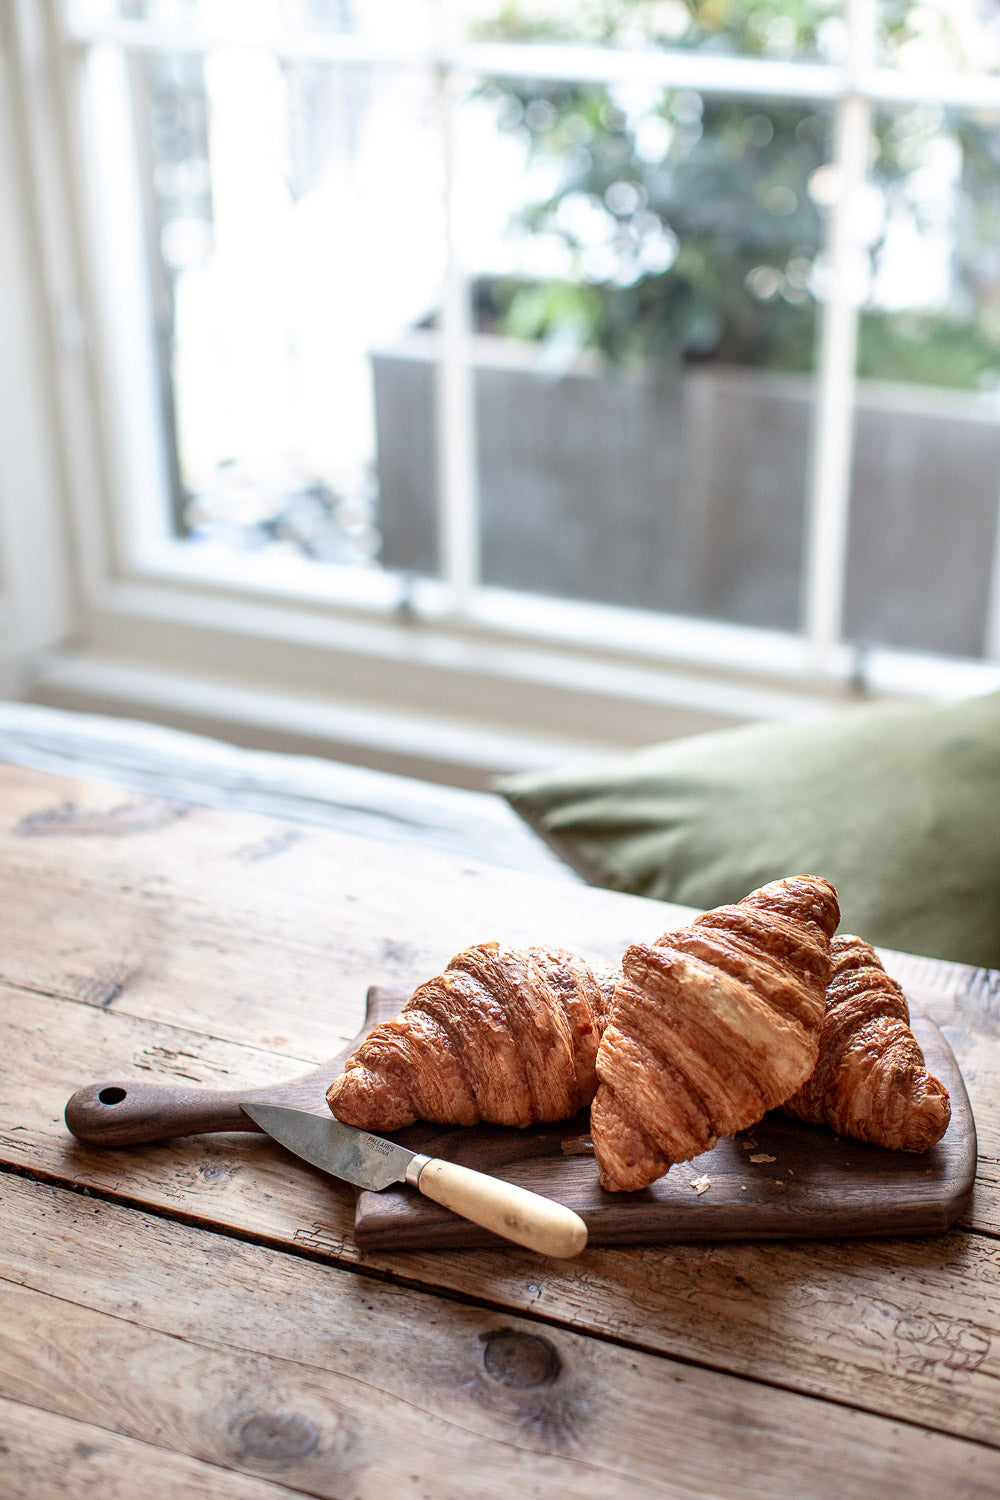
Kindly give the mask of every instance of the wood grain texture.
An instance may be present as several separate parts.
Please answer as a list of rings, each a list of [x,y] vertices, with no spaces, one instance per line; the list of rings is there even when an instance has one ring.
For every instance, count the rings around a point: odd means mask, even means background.
[[[463,945],[493,937],[518,943],[559,941],[594,959],[612,956],[630,941],[655,938],[681,910],[600,891],[522,878],[326,833],[288,843],[269,820],[198,811],[152,826],[97,815],[122,794],[23,771],[0,777],[0,998],[0,1165],[151,1211],[137,1216],[167,1233],[183,1224],[207,1226],[221,1249],[187,1299],[192,1319],[218,1307],[240,1236],[251,1235],[290,1263],[309,1255],[322,1282],[359,1269],[434,1293],[439,1310],[456,1296],[507,1319],[524,1316],[553,1339],[568,1327],[612,1341],[625,1358],[681,1359],[683,1368],[738,1376],[737,1391],[762,1392],[754,1432],[766,1425],[774,1387],[806,1396],[798,1447],[809,1450],[814,1430],[829,1471],[803,1494],[841,1495],[840,1449],[827,1444],[821,1413],[831,1412],[849,1437],[855,1416],[909,1423],[852,1484],[858,1492],[891,1477],[917,1450],[914,1424],[979,1442],[988,1462],[1000,1442],[1000,1315],[995,1291],[1000,1275],[1000,1011],[996,976],[883,953],[919,1009],[939,1023],[967,1082],[979,1133],[979,1174],[966,1228],[924,1238],[592,1248],[577,1263],[539,1273],[538,1259],[516,1249],[361,1253],[353,1237],[354,1195],[253,1134],[195,1138],[106,1152],[83,1148],[66,1134],[61,1111],[79,1085],[101,1078],[161,1079],[224,1090],[287,1080],[338,1051],[360,1027],[368,984],[410,983],[415,974],[433,974]],[[741,1405],[727,1394],[730,1425],[701,1426],[697,1400],[666,1467],[710,1495],[718,1451],[739,1452]],[[87,833],[25,832],[24,822],[68,803],[87,813]],[[619,1428],[661,1421],[661,1414],[611,1393]],[[25,1240],[27,1261],[73,1271],[74,1239],[45,1253]],[[786,1443],[789,1412],[776,1406],[772,1435]],[[133,1238],[125,1230],[106,1254],[111,1265]],[[155,1361],[139,1382],[158,1394]],[[309,1309],[319,1338],[326,1324],[318,1303]],[[958,1488],[935,1478],[939,1495],[964,1492]],[[25,1180],[29,1195],[49,1191]]]
[[[366,990],[371,983],[400,984],[439,972],[462,947],[496,936],[521,947],[534,943],[566,947],[595,962],[617,957],[636,936],[653,939],[672,916],[684,921],[688,910],[482,865],[345,835],[309,831],[289,844],[279,836],[284,826],[264,817],[192,808],[158,823],[120,815],[129,794],[5,766],[0,793],[0,980],[289,1054],[317,1064],[335,1055],[357,1032],[364,1019]]]
[[[1000,1372],[1000,1308],[995,1295],[1000,1269],[1000,1240],[956,1230],[927,1238],[590,1248],[574,1263],[556,1267],[518,1249],[399,1252],[360,1252],[354,1238],[355,1191],[295,1159],[258,1134],[206,1136],[110,1151],[82,1147],[66,1133],[61,1117],[63,1102],[80,1076],[103,1076],[114,1060],[196,1052],[197,1036],[88,1006],[0,989],[8,1072],[0,1102],[0,1160],[51,1180],[73,1183],[105,1196],[336,1263],[355,1266],[610,1338],[617,1342],[854,1405],[861,1390],[868,1410],[1000,1445],[1000,1421],[996,1393]],[[235,1081],[262,1055],[255,1049],[204,1043],[206,1072]],[[278,1055],[275,1068],[297,1066]]]
[[[628,943],[688,919],[686,909],[479,868],[403,849],[321,832],[288,844],[267,818],[188,809],[183,817],[121,819],[124,792],[5,766],[0,796],[0,979],[95,1005],[295,1057],[302,1067],[338,1053],[361,1027],[368,984],[407,984],[438,971],[460,947],[495,935],[512,942],[557,941],[595,960],[617,956]],[[1000,976],[980,976],[967,968],[883,952],[887,967],[905,984],[917,1007],[938,1022],[963,1069],[979,1131],[980,1173],[974,1206],[963,1222],[1000,1234],[1000,993]],[[33,831],[83,827],[88,832]]]
[[[220,1471],[268,1478],[306,1494],[377,1500],[386,1495],[452,1497],[645,1496],[798,1497],[823,1493],[827,1475],[836,1472],[842,1493],[987,1496],[1000,1478],[1000,1455],[969,1443],[586,1338],[577,1332],[439,1299],[68,1193],[9,1179],[0,1185],[0,1363],[5,1397],[138,1444],[150,1444]],[[622,1413],[629,1413],[628,1442],[622,1442]]]
[[[152,1500],[168,1496],[185,1500],[288,1500],[298,1492],[266,1480],[221,1469],[216,1465],[171,1452],[157,1442],[139,1442],[111,1429],[0,1398],[0,1452],[5,1500],[95,1500],[124,1500],[137,1494]]]

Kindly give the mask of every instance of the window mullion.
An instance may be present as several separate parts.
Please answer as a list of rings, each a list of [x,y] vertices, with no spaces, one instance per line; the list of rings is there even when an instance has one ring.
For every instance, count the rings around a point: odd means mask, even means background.
[[[871,148],[872,104],[853,84],[866,70],[874,47],[874,8],[870,0],[848,0],[847,14],[850,31],[849,73],[853,83],[837,105],[833,164],[837,188],[831,208],[822,290],[814,426],[807,513],[804,630],[817,670],[833,671],[841,642],[845,593],[853,443],[858,317],[866,276],[866,256],[858,237],[859,202],[867,180]]]
[[[438,509],[440,564],[454,613],[463,614],[479,582],[480,560],[471,318],[468,276],[460,248],[457,157],[458,145],[458,78],[448,66],[441,64],[437,75],[442,147],[446,256],[439,321],[440,341],[437,372],[436,439],[438,462]]]
[[[990,595],[987,606],[987,615],[983,641],[984,656],[990,661],[1000,661],[1000,490],[998,490],[998,507],[996,537],[994,547],[990,585]]]

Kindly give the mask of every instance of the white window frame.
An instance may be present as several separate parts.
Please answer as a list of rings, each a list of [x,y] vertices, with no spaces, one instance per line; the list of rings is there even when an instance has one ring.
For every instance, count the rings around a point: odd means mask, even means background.
[[[34,652],[51,647],[29,680],[34,696],[69,706],[108,708],[284,748],[308,748],[480,786],[492,771],[636,744],[725,723],[807,715],[850,700],[858,690],[856,657],[840,639],[848,505],[857,309],[844,291],[823,304],[816,385],[818,423],[809,496],[803,632],[793,635],[516,594],[478,586],[469,316],[464,269],[452,253],[443,302],[443,351],[439,374],[443,581],[410,588],[393,574],[245,558],[208,560],[144,522],[137,477],[158,439],[134,391],[129,430],[146,451],[130,463],[115,410],[115,292],[95,258],[84,74],[104,49],[253,44],[252,39],[112,20],[89,32],[75,20],[71,0],[12,0],[3,33],[8,102],[0,175],[14,176],[26,228],[22,240],[11,300],[40,310],[34,325],[15,330],[7,359],[37,372],[15,409],[0,413],[0,449],[37,444],[0,482],[0,597]],[[830,100],[836,109],[835,160],[841,183],[827,249],[835,286],[857,252],[850,208],[865,180],[871,109],[880,104],[919,101],[1000,109],[1000,77],[963,74],[915,79],[873,66],[874,0],[851,0],[851,55],[839,66],[678,53],[467,43],[442,28],[431,49],[372,48],[354,36],[318,34],[283,41],[278,50],[341,62],[426,63],[444,80],[441,109],[448,114],[455,85],[474,75],[612,80],[631,76],[716,94]],[[865,692],[949,698],[1000,686],[1000,560],[994,571],[990,661],[976,663],[884,650],[865,656]],[[30,576],[47,578],[42,612]]]

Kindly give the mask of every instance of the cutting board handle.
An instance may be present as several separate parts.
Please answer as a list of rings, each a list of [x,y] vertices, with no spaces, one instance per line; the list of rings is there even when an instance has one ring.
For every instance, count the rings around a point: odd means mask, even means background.
[[[372,987],[368,995],[367,1013],[362,1031],[333,1058],[290,1079],[254,1088],[225,1091],[183,1087],[132,1080],[90,1084],[74,1093],[65,1107],[65,1123],[72,1134],[84,1144],[111,1148],[171,1139],[178,1136],[227,1131],[260,1131],[241,1110],[242,1103],[277,1103],[326,1115],[325,1092],[360,1039],[375,1024],[397,1013],[411,991]]]
[[[180,1135],[232,1130],[248,1131],[258,1129],[241,1110],[240,1101],[250,1102],[256,1090],[243,1093],[179,1088],[133,1081],[90,1084],[72,1095],[65,1108],[65,1121],[68,1129],[78,1140],[89,1145],[116,1147],[169,1139]]]

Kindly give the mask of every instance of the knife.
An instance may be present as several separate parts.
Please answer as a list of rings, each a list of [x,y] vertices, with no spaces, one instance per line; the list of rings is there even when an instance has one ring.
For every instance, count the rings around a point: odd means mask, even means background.
[[[407,1183],[438,1204],[508,1240],[553,1258],[572,1258],[585,1248],[588,1230],[582,1218],[567,1207],[521,1187],[452,1162],[423,1155],[337,1120],[289,1107],[257,1103],[243,1103],[242,1110],[259,1128],[293,1153],[330,1174],[368,1190],[379,1191],[394,1183]]]

